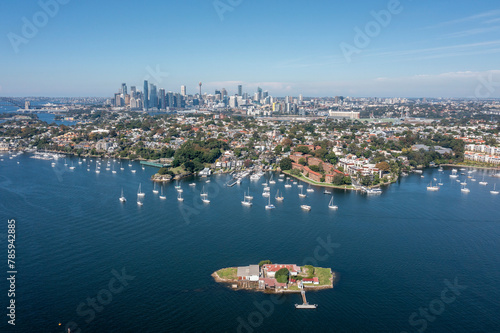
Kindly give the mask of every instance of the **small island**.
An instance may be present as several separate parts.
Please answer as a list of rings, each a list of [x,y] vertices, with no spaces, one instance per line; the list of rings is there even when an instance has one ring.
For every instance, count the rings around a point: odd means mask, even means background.
[[[334,283],[336,279],[336,275],[330,268],[314,267],[310,265],[300,266],[293,264],[273,264],[268,260],[264,260],[257,265],[253,265],[237,267],[224,268],[217,271],[212,274],[216,282],[228,284],[234,289],[252,290],[270,293],[295,292],[299,293],[305,290],[317,290],[333,288]]]

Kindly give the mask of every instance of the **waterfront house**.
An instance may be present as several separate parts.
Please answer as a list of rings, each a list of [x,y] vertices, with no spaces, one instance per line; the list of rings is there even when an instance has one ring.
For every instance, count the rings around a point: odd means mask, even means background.
[[[266,264],[262,267],[268,278],[274,278],[276,272],[281,269],[283,268],[287,268],[292,276],[296,276],[300,271],[300,267],[294,264]]]

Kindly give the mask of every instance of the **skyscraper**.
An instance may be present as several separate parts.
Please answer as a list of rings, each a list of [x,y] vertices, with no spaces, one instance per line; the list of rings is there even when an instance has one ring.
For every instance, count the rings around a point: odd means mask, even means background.
[[[124,96],[125,95],[127,94],[127,88],[126,83],[122,83],[122,87],[121,92]]]
[[[238,96],[242,96],[242,85],[238,85]]]
[[[159,88],[159,109],[166,109],[166,98],[165,89],[161,88],[160,90]]]
[[[153,108],[158,108],[158,100],[156,87],[154,84],[150,84],[150,94],[149,103],[149,107],[155,109]]]
[[[183,85],[181,87],[181,94],[182,96],[186,96],[187,95],[186,92],[186,87],[187,86]]]
[[[149,90],[148,81],[146,80],[144,80],[144,85],[143,96],[144,94],[143,106],[144,110],[148,110],[149,108]]]

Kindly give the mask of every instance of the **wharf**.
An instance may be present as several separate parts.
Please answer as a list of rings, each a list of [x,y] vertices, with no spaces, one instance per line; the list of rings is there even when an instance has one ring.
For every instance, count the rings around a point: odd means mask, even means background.
[[[295,308],[298,309],[315,309],[317,308],[317,304],[309,304],[306,299],[305,292],[306,291],[302,290],[301,293],[303,301],[303,304],[295,304]]]

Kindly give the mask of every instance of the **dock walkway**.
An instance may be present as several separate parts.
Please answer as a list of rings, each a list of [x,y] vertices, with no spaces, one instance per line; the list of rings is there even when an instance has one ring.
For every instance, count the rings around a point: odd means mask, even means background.
[[[303,300],[303,304],[295,304],[295,307],[298,309],[315,309],[317,308],[317,304],[309,304],[306,299],[305,291],[303,290],[302,289],[301,294]]]

